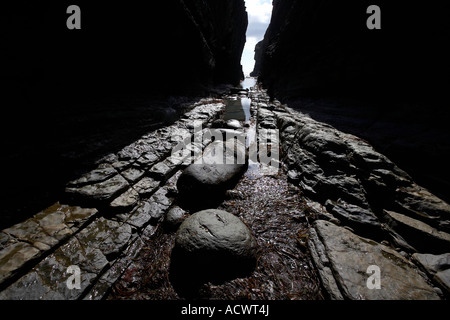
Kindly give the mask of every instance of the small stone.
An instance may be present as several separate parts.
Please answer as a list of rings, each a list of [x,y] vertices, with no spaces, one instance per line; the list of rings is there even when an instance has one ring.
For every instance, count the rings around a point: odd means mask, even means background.
[[[166,217],[165,222],[168,226],[172,227],[176,227],[180,225],[183,222],[186,211],[181,208],[177,206],[173,206],[166,214]]]
[[[172,172],[173,168],[169,167],[165,162],[161,162],[156,164],[149,170],[149,174],[154,177],[154,178],[159,180],[163,180],[167,179],[171,172]]]
[[[230,128],[231,129],[241,129],[242,127],[241,123],[237,120],[235,119],[231,119],[226,122],[226,127]]]

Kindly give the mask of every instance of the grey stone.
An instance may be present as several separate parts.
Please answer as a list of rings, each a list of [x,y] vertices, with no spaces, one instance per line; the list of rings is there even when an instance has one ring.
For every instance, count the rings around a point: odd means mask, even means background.
[[[149,222],[152,217],[150,213],[151,209],[150,203],[146,201],[140,204],[132,214],[126,222],[127,223],[139,229],[143,227]]]
[[[434,275],[434,280],[444,289],[445,289],[447,293],[450,293],[450,269],[445,269],[447,270],[437,272],[435,276]]]
[[[396,193],[396,203],[407,212],[407,214],[414,218],[422,221],[444,231],[450,232],[450,205],[434,195],[427,190],[413,183],[410,187],[397,188]]]
[[[150,152],[143,154],[139,159],[138,157],[137,163],[141,165],[141,166],[148,167],[154,164],[155,163],[159,160],[159,155],[154,152]]]
[[[195,257],[201,259],[201,263],[209,264],[216,263],[215,258],[223,263],[225,259],[240,260],[244,261],[256,258],[257,243],[252,233],[244,223],[237,217],[225,211],[213,209],[208,209],[196,213],[187,218],[181,225],[177,232],[175,242],[175,248],[188,256]],[[229,262],[226,262],[230,267],[234,267]],[[185,263],[192,263],[188,259]]]
[[[319,239],[315,230],[312,227],[309,232],[308,243],[308,247],[311,253],[312,258],[318,270],[323,286],[329,295],[332,300],[342,300],[344,299],[339,289],[330,267],[330,262],[326,255],[326,250],[323,244]]]
[[[113,163],[112,164],[112,165],[116,170],[120,172],[128,168],[132,165],[132,162],[128,161],[117,161]]]
[[[346,229],[322,220],[317,220],[314,225],[319,238],[326,249],[326,255],[336,281],[344,297],[350,299],[363,299],[376,300],[380,299],[395,300],[419,300],[438,299],[440,298],[420,274],[416,267],[397,252],[370,239],[359,237]],[[366,272],[370,265],[379,266],[381,274],[381,289],[369,289],[366,284],[370,275]]]
[[[200,163],[193,163],[186,168],[179,178],[177,183],[177,187],[181,198],[188,203],[200,208],[205,208],[218,199],[222,197],[224,192],[228,189],[232,188],[247,168],[247,164],[245,152],[245,147],[241,146],[239,142],[237,144],[237,151],[232,144],[232,140],[228,140],[225,144],[227,146],[224,150],[220,150],[222,141],[214,142],[208,146],[204,153]],[[212,160],[215,149],[219,154],[219,164],[214,163]],[[226,164],[223,157],[228,156],[234,160],[234,164]],[[243,160],[241,165],[237,160]],[[235,151],[239,154],[236,158]],[[221,151],[224,153],[222,157]]]
[[[149,170],[149,174],[153,177],[158,180],[164,180],[168,178],[170,174],[174,169],[174,168],[169,166],[167,163],[163,162],[160,162],[156,164]]]
[[[186,211],[181,208],[177,206],[173,206],[175,207],[170,208],[166,214],[165,222],[168,226],[173,227],[177,227],[183,222],[186,212]]]
[[[433,275],[440,271],[445,270],[450,268],[450,253],[447,253],[439,255],[416,253],[412,256],[415,261],[417,261],[429,274]]]

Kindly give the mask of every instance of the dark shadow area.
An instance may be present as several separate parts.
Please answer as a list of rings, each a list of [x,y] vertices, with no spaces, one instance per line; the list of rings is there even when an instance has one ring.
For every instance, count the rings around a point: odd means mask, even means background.
[[[191,253],[187,254],[175,247],[171,252],[169,275],[170,281],[174,289],[180,297],[191,299],[199,298],[199,290],[204,284],[209,282],[214,285],[219,285],[233,279],[249,276],[256,266],[256,259],[239,259],[230,255],[224,254],[224,252],[202,252],[195,255]]]
[[[449,202],[450,171],[447,164],[450,155],[449,130],[450,113],[447,101],[450,66],[448,41],[450,34],[447,3],[440,1],[378,1],[287,0],[274,2],[272,19],[263,42],[257,46],[257,62],[255,67],[260,81],[272,98],[276,98],[322,122],[328,123],[342,131],[354,134],[366,140],[412,176],[414,180],[445,200]],[[380,8],[381,29],[371,31],[367,26],[367,20],[372,15],[366,12],[370,5],[376,5]]]
[[[0,229],[23,220],[59,200],[64,183],[95,167],[95,161],[109,153],[118,151],[144,134],[173,122],[183,113],[185,106],[201,97],[221,94],[223,83],[238,84],[242,74],[233,57],[240,57],[245,39],[246,14],[239,1],[219,1],[213,5],[194,2],[184,3],[174,0],[160,2],[141,2],[113,3],[105,1],[77,1],[81,10],[81,30],[70,30],[66,27],[67,11],[70,1],[42,2],[23,1],[4,4],[0,13],[1,46],[2,112],[0,130],[2,156],[1,164],[4,171],[2,189],[2,207],[0,211]],[[223,27],[234,22],[232,30]],[[220,51],[222,47],[232,49],[225,52]]]
[[[341,131],[355,135],[368,141],[379,152],[385,155],[411,176],[416,183],[425,187],[445,201],[450,202],[450,172],[447,163],[450,158],[450,131],[448,127],[448,119],[450,119],[450,110],[443,109],[434,103],[426,104],[418,102],[414,103],[389,99],[383,101],[375,100],[359,100],[350,98],[334,97],[310,98],[304,97],[290,100],[288,105],[306,114],[318,121],[327,123]]]

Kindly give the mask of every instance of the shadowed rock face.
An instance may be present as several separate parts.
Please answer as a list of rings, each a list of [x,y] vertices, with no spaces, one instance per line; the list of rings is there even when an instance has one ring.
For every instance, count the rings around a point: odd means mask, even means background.
[[[183,103],[206,94],[221,84],[238,84],[242,74],[240,59],[245,41],[247,18],[243,0],[202,1],[198,0],[165,0],[121,3],[82,1],[75,3],[81,8],[81,30],[69,30],[66,26],[67,8],[74,3],[67,1],[36,3],[30,1],[5,4],[0,13],[0,25],[2,30],[1,69],[3,111],[0,120],[0,129],[3,166],[9,169],[4,180],[4,208],[0,210],[0,226],[5,218],[20,221],[19,214],[25,217],[53,203],[57,190],[78,171],[90,170],[89,166],[97,159],[111,152],[115,152],[148,131],[174,122],[183,110]],[[29,202],[30,194],[36,199]]]
[[[444,3],[436,1],[425,3],[402,1],[383,1],[275,0],[271,22],[262,43],[255,48],[255,74],[259,74],[259,80],[268,91],[270,95],[321,122],[325,122],[344,132],[350,133],[368,141],[379,151],[390,158],[411,175],[413,179],[445,200],[449,201],[447,193],[450,183],[450,173],[445,162],[450,154],[448,123],[450,119],[450,110],[445,102],[450,79],[442,75],[450,73],[449,50],[446,46],[449,27]],[[373,3],[381,8],[381,30],[369,30],[366,25],[369,15],[365,11]]]
[[[211,85],[215,82],[228,83],[238,83],[242,74],[240,59],[245,41],[245,34],[247,26],[247,14],[242,0],[227,1],[169,0],[168,1],[122,4],[82,2],[78,4],[81,10],[81,30],[68,30],[66,26],[66,10],[71,2],[64,1],[57,4],[9,4],[1,13],[7,17],[2,21],[6,26],[6,38],[2,41],[7,53],[2,60],[5,64],[2,74],[3,82],[16,94],[14,102],[23,103],[35,101],[38,96],[49,102],[64,98],[71,100],[89,95],[97,96],[102,94],[164,92],[172,93],[177,90]]]
[[[327,93],[340,94],[367,94],[373,97],[384,93],[399,95],[414,92],[414,97],[440,94],[449,82],[437,76],[448,72],[449,66],[447,57],[449,52],[445,45],[445,40],[448,36],[448,21],[445,16],[444,4],[436,1],[427,4],[403,1],[349,1],[341,2],[329,0],[274,0],[272,19],[262,45],[260,59],[256,64],[261,67],[259,80],[275,94],[282,97],[291,97],[300,94],[311,93],[323,95]],[[368,5],[377,4],[381,9],[381,30],[369,30],[366,26]]]

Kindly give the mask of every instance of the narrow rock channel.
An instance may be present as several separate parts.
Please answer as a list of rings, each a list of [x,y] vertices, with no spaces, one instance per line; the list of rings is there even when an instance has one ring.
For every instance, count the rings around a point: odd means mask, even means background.
[[[0,272],[0,299],[177,299],[192,298],[215,299],[443,299],[448,294],[449,224],[450,206],[414,182],[407,174],[361,139],[314,120],[274,100],[256,85],[247,91],[238,91],[220,99],[201,99],[181,119],[170,126],[152,132],[114,154],[104,157],[94,170],[67,184],[65,199],[24,222],[1,231]],[[179,274],[172,264],[179,226],[196,212],[205,209],[223,210],[238,218],[256,241],[255,264],[236,263],[228,265],[239,272],[233,276],[221,276],[227,269],[227,265],[207,271],[214,277],[187,286],[185,280],[194,274]],[[220,196],[212,202],[206,191],[195,195],[197,189],[186,189],[186,181],[212,182],[198,174],[213,167],[180,160],[172,150],[188,139],[186,157],[194,154],[208,156],[216,143],[211,138],[192,142],[190,137],[196,130],[194,124],[202,124],[203,132],[213,127],[220,131],[244,134],[247,138],[244,149],[250,150],[257,145],[258,159],[246,153],[245,171],[232,171],[233,179],[220,178],[228,170],[218,169],[221,187],[213,190]],[[226,101],[240,98],[249,98],[249,117],[227,127],[226,115]],[[79,290],[69,290],[67,284],[70,266],[78,266],[82,277]],[[380,289],[374,289],[370,271],[381,270]],[[280,156],[269,166],[259,159],[270,154]],[[202,232],[218,238],[214,228],[204,223]],[[196,197],[195,205],[182,200],[185,191]],[[200,169],[191,174],[191,181],[184,178],[193,166]],[[278,136],[268,138],[268,129],[277,130]],[[237,148],[233,154],[235,158],[239,153]]]

